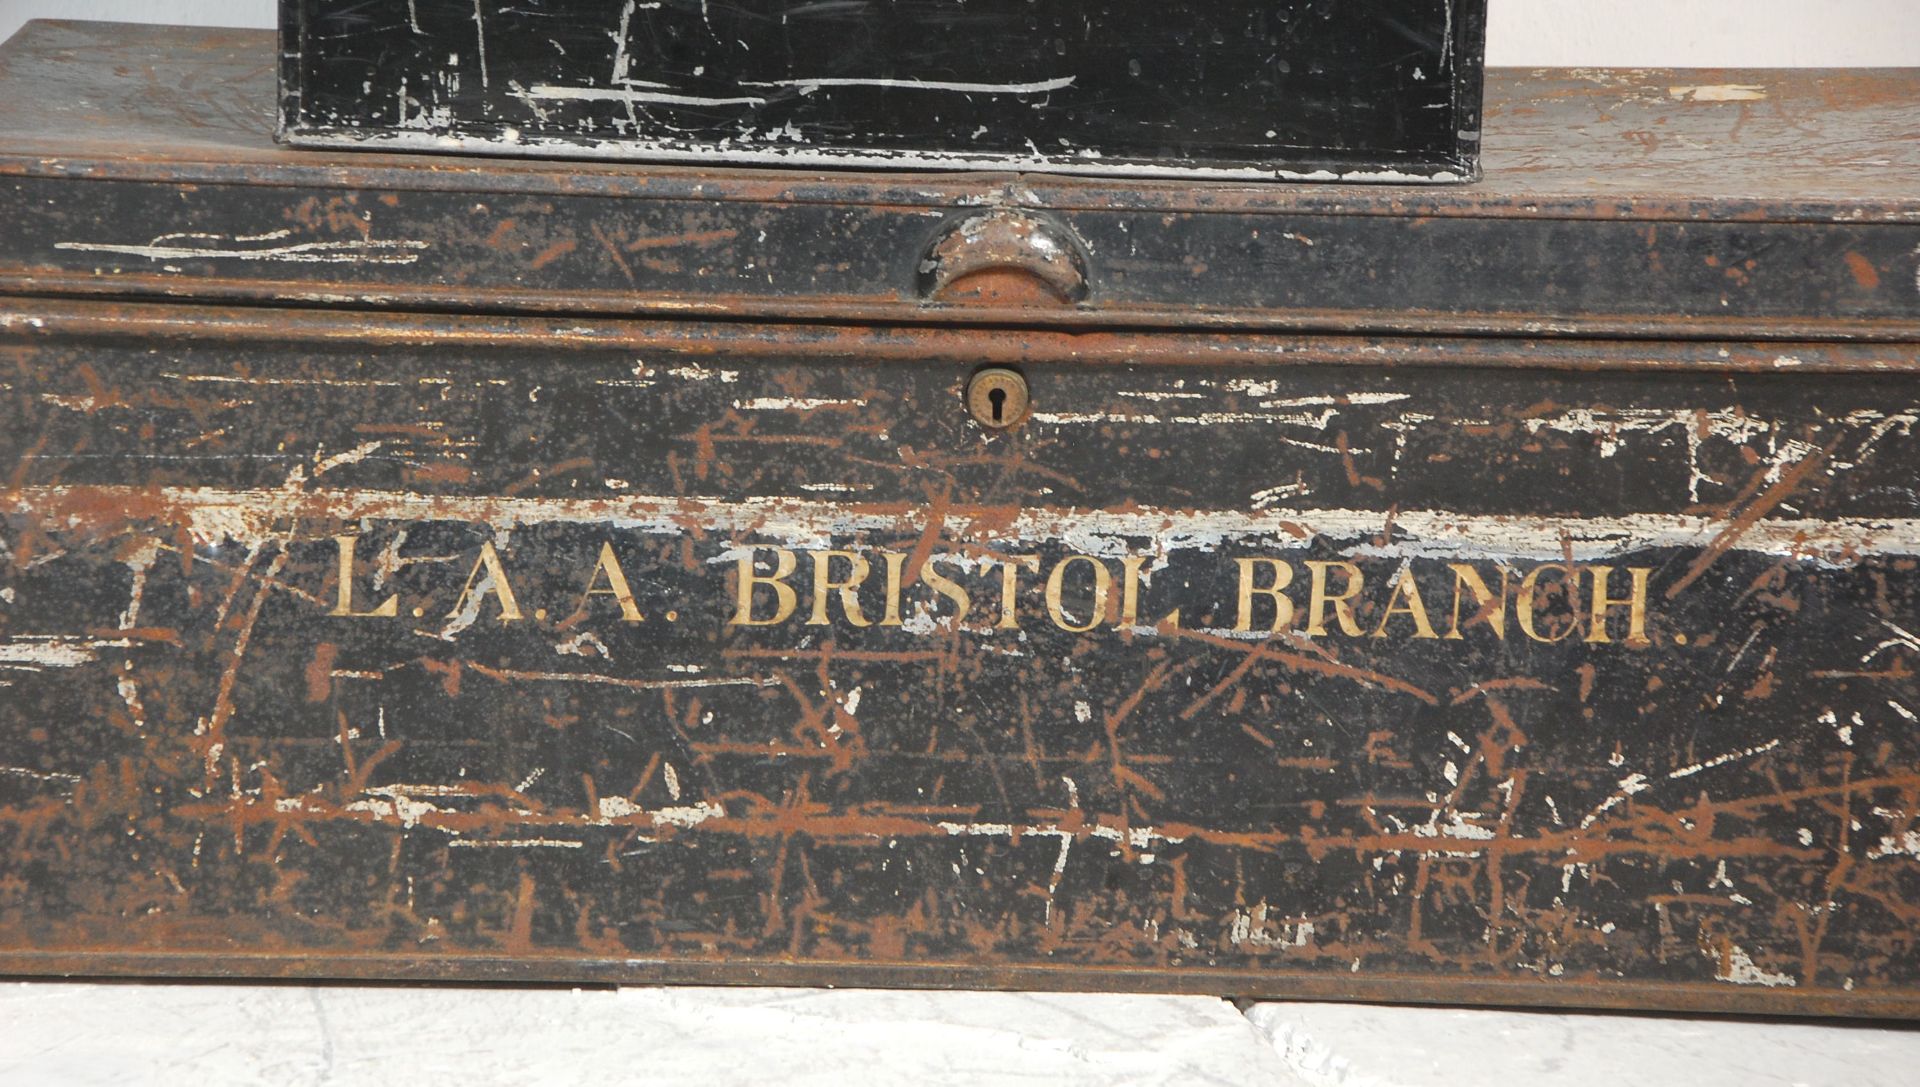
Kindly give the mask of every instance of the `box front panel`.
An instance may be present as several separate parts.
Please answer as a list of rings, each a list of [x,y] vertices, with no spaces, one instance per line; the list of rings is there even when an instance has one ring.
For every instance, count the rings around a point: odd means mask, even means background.
[[[1155,354],[1135,340],[693,331],[678,339],[608,324],[418,322],[402,335],[311,315],[241,336],[12,314],[1,342],[0,964],[15,970],[1030,984],[1911,1015],[1920,981],[1911,940],[1920,858],[1918,386],[1912,348],[1635,347],[1642,370],[1515,367],[1516,353],[1605,367],[1623,347],[1452,344],[1462,365],[1432,367],[1421,343],[1186,341]],[[998,435],[968,418],[963,386],[986,358],[1019,364],[1035,413]],[[1845,364],[1887,373],[1795,373]]]

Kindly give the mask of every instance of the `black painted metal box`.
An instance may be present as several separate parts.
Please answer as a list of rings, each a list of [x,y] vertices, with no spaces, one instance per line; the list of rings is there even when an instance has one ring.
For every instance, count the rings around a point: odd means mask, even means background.
[[[281,138],[295,145],[807,166],[1026,169],[1083,174],[1394,181],[1461,181],[1477,171],[1486,0],[896,0],[846,3],[797,0],[424,0],[379,4],[353,0],[281,0]]]
[[[40,22],[0,50],[0,969],[6,972],[1039,986],[1848,1015],[1920,1015],[1920,79],[1916,72],[1494,73],[1486,183],[1448,188],[797,171],[286,149],[272,141],[272,35]]]

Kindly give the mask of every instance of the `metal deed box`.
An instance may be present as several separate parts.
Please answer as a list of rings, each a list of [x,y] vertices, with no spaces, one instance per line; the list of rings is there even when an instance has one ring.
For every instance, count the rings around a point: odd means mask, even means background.
[[[281,137],[293,145],[761,164],[790,167],[849,166],[933,169],[1034,169],[1081,174],[1436,182],[1472,179],[1478,169],[1486,0],[919,0],[906,3],[821,3],[810,0],[597,0],[420,0],[374,5],[357,0],[281,0]]]
[[[286,150],[271,139],[274,45],[267,34],[39,22],[0,51],[0,967],[11,973],[1029,986],[1874,1016],[1920,1013],[1920,373],[1920,78],[1911,72],[1494,73],[1485,184],[1446,188],[782,171]]]

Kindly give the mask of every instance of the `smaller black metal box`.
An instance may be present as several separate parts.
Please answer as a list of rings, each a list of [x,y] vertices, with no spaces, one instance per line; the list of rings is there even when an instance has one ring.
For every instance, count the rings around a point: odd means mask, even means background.
[[[963,0],[821,3],[810,0],[420,0],[375,5],[356,0],[282,0],[281,139],[298,146],[376,145],[396,148],[790,165],[1044,170],[1075,173],[1366,181],[1463,181],[1477,177],[1486,0]]]

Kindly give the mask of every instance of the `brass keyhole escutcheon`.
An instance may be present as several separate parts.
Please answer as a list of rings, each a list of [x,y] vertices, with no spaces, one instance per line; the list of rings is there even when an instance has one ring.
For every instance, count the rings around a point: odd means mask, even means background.
[[[995,431],[1012,429],[1027,418],[1031,407],[1029,388],[1024,377],[1015,371],[1003,368],[988,368],[980,371],[971,378],[966,391],[966,403],[971,416],[983,426]]]

